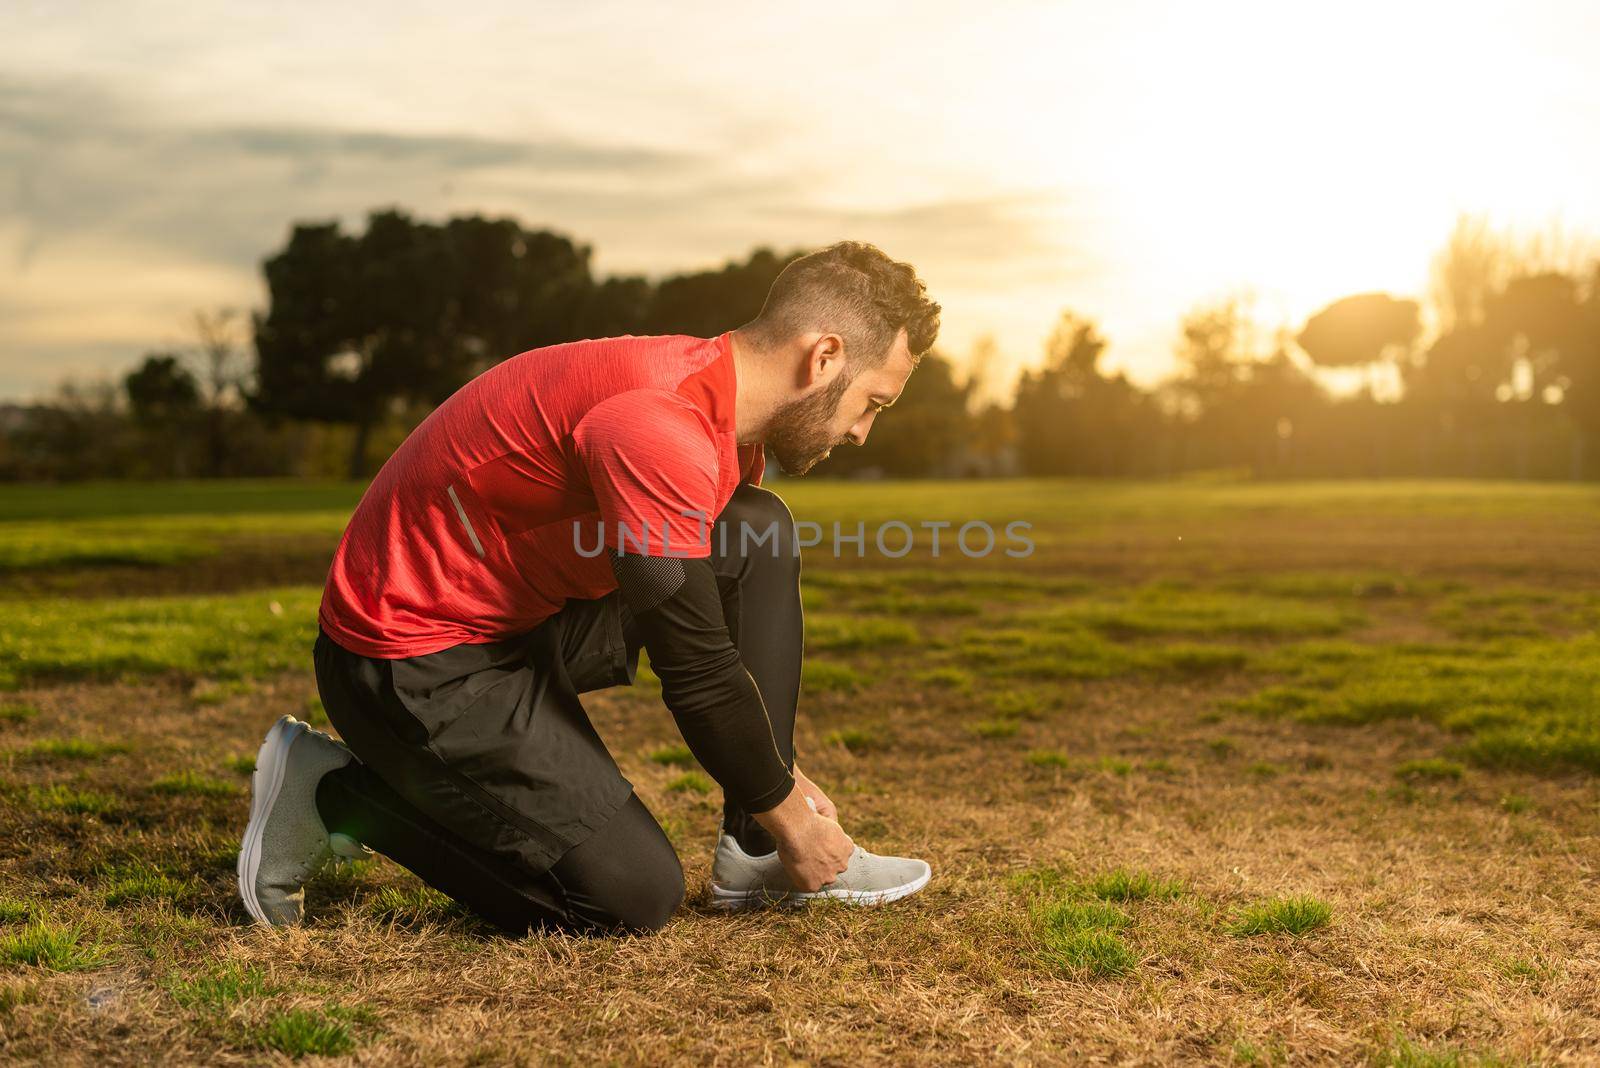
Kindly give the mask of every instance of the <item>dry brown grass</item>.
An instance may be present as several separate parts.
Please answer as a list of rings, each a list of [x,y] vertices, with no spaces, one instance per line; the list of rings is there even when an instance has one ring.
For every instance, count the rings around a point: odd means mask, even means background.
[[[589,706],[599,729],[680,850],[691,887],[685,907],[662,934],[630,939],[503,938],[425,898],[414,908],[379,894],[417,883],[387,861],[317,881],[307,928],[283,933],[242,926],[228,852],[248,810],[245,794],[161,792],[151,785],[180,771],[243,785],[228,759],[251,752],[275,716],[304,713],[313,691],[308,671],[259,680],[251,691],[198,700],[192,678],[36,686],[5,698],[39,713],[0,722],[0,894],[101,947],[102,963],[73,972],[0,963],[0,1055],[16,1063],[268,1063],[286,1056],[262,1045],[267,1021],[298,1008],[327,1015],[350,1037],[352,1064],[831,1063],[1596,1063],[1600,1058],[1600,784],[1581,770],[1467,768],[1461,779],[1396,776],[1403,762],[1449,753],[1454,736],[1429,722],[1403,720],[1345,726],[1262,718],[1226,706],[1264,684],[1248,670],[1179,675],[1129,669],[1101,678],[1015,681],[996,664],[963,660],[959,634],[1051,600],[986,592],[980,616],[911,616],[923,639],[913,647],[846,649],[824,657],[856,669],[863,687],[808,696],[797,742],[803,765],[838,801],[848,829],[872,849],[926,856],[935,878],[916,898],[879,910],[822,909],[729,917],[708,909],[705,885],[720,802],[666,787],[683,770],[648,758],[678,738],[650,690],[598,694]],[[1178,547],[1155,520],[1070,532],[1040,555],[1040,577],[1082,579],[1096,588],[1161,575],[1213,586],[1298,572],[1381,570],[1465,584],[1571,592],[1575,543],[1600,533],[1594,515],[1514,521],[1404,514],[1304,522],[1292,513],[1222,517]],[[1043,958],[1021,873],[1052,873],[1067,886],[1114,868],[1142,870],[1183,885],[1179,896],[1124,903],[1133,968],[1109,977],[1062,969]],[[1431,612],[1447,593],[1359,600],[1362,619],[1341,641],[1446,640]],[[1279,895],[1310,895],[1332,906],[1332,924],[1303,935],[1233,936],[1228,925],[1240,907]],[[188,1002],[178,986],[232,967],[257,977],[248,995],[215,1009]],[[117,808],[103,818],[40,810],[29,790],[53,784],[112,797]],[[108,907],[105,889],[137,863],[165,872],[175,889]],[[31,742],[72,737],[127,746],[80,760],[16,757]],[[868,729],[885,744],[855,750],[823,739],[845,728]],[[849,581],[822,594],[823,611],[852,615]],[[997,717],[1017,720],[1015,735],[981,736],[967,726]],[[1224,640],[1253,652],[1285,644],[1272,636]],[[1064,767],[1028,762],[1035,751],[1060,752]],[[950,670],[925,682],[904,682],[935,663]],[[226,572],[210,561],[200,585]]]

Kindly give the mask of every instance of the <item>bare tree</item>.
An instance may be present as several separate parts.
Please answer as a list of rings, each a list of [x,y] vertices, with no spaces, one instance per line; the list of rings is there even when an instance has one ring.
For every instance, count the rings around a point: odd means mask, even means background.
[[[243,317],[236,308],[223,307],[211,310],[197,310],[192,317],[192,329],[197,341],[198,378],[201,388],[204,419],[206,473],[214,477],[225,473],[228,454],[228,415],[238,405],[243,375],[243,358],[241,344]]]
[[[1470,328],[1482,322],[1490,296],[1504,285],[1515,258],[1507,240],[1491,230],[1485,217],[1464,214],[1459,216],[1446,243],[1432,261],[1429,297],[1437,317],[1438,333],[1443,336],[1458,328]]]

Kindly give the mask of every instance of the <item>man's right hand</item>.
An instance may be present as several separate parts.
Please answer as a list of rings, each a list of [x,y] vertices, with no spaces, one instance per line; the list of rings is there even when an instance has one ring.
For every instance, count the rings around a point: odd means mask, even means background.
[[[854,851],[854,843],[837,822],[819,815],[807,804],[803,791],[797,786],[777,807],[754,816],[775,838],[780,859],[795,890],[814,892],[831,882],[847,868]]]

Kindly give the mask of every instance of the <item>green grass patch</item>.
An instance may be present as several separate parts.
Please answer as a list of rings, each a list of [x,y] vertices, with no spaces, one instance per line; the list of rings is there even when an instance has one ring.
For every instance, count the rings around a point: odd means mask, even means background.
[[[971,689],[974,683],[974,677],[970,671],[954,666],[944,666],[919,672],[912,676],[915,680],[929,686],[940,689],[965,692]]]
[[[332,1010],[293,1009],[273,1013],[247,1026],[244,1031],[243,1044],[251,1048],[276,1050],[292,1058],[311,1056],[340,1056],[354,1051],[358,1043],[348,1015]]]
[[[107,816],[117,811],[118,806],[115,799],[107,795],[92,791],[78,791],[61,784],[53,784],[46,787],[30,787],[26,795],[27,803],[36,810],[50,812],[59,812],[76,815]]]
[[[654,763],[667,766],[693,766],[696,760],[686,745],[676,744],[657,748],[648,754],[648,759]]]
[[[1057,768],[1066,768],[1071,766],[1072,761],[1068,754],[1060,750],[1050,749],[1038,749],[1027,752],[1025,759],[1028,763],[1036,767]]]
[[[1262,779],[1269,779],[1274,778],[1281,774],[1283,769],[1277,765],[1267,761],[1257,761],[1252,763],[1245,768],[1245,773],[1253,778]]]
[[[966,728],[973,734],[981,738],[995,740],[1015,737],[1018,733],[1020,728],[1019,721],[1012,719],[992,719],[969,723]]]
[[[269,982],[267,974],[261,967],[230,961],[216,967],[204,974],[192,976],[174,976],[167,981],[167,990],[176,1002],[187,1010],[210,1014],[221,1014],[238,1005],[270,996],[279,990]]]
[[[104,961],[105,954],[99,945],[85,941],[81,928],[58,925],[40,920],[29,923],[18,930],[0,936],[0,961],[16,964],[33,966],[60,972],[80,970],[95,967]]]
[[[254,684],[248,680],[242,679],[226,680],[198,679],[191,688],[189,696],[194,705],[213,706],[222,704],[232,697],[246,695],[254,691]]]
[[[1112,977],[1128,973],[1138,959],[1120,935],[1131,919],[1121,910],[1105,903],[1066,900],[1039,904],[1031,911],[1040,959],[1054,969],[1093,978]]]
[[[151,792],[169,796],[222,797],[232,797],[240,794],[240,787],[236,784],[209,777],[192,770],[184,770],[158,778],[150,786]]]
[[[1542,956],[1532,958],[1522,957],[1501,958],[1497,963],[1497,970],[1505,977],[1519,983],[1534,985],[1543,983],[1559,976],[1561,969],[1554,962]]]
[[[1526,812],[1533,808],[1533,801],[1524,795],[1516,794],[1506,794],[1500,798],[1499,804],[1502,810],[1508,813],[1514,814]]]
[[[225,679],[256,678],[301,667],[316,633],[316,612],[321,590],[313,586],[225,595],[144,597],[105,600],[36,598],[9,602],[0,624],[0,688],[13,688],[30,681],[93,680],[105,681],[164,674]]]
[[[869,613],[936,618],[980,615],[983,610],[982,604],[974,598],[956,593],[917,595],[897,591],[885,596],[871,598],[858,603],[859,610]]]
[[[1219,674],[1243,669],[1250,661],[1249,651],[1232,646],[1198,643],[1174,643],[1144,650],[1142,659],[1147,666],[1158,672],[1189,676],[1202,676]]]
[[[193,892],[195,886],[189,881],[176,879],[161,870],[143,862],[105,868],[101,874],[101,892],[104,903],[111,907],[132,903],[156,900],[178,901]]]
[[[674,792],[686,792],[704,796],[709,794],[713,789],[715,785],[709,777],[698,771],[687,771],[675,777],[667,783],[667,789]]]
[[[1166,636],[1279,638],[1336,634],[1364,622],[1364,616],[1349,609],[1306,602],[1296,599],[1177,588],[1169,585],[1143,587],[1123,597],[1087,599],[1036,612],[1018,614],[1017,621],[1055,630],[1089,629],[1111,638],[1122,639]]]
[[[40,714],[36,706],[29,704],[10,702],[0,702],[0,723],[10,723],[14,724],[26,722],[35,718]]]
[[[1020,718],[1034,720],[1041,719],[1047,705],[1046,697],[1037,691],[1024,689],[1008,689],[988,695],[987,702],[996,717],[1003,719]]]
[[[1374,1068],[1507,1068],[1514,1063],[1495,1054],[1474,1053],[1451,1047],[1427,1047],[1403,1035],[1396,1035],[1389,1045],[1371,1061]]]
[[[802,689],[809,693],[852,692],[866,684],[866,677],[848,665],[812,659],[805,660],[802,667]]]
[[[1281,572],[1232,580],[1224,584],[1227,589],[1276,597],[1293,597],[1317,600],[1343,598],[1366,600],[1380,600],[1440,593],[1446,588],[1446,584],[1387,572],[1352,571],[1348,572]]]
[[[58,570],[100,567],[168,567],[189,562],[213,554],[217,548],[196,534],[165,536],[156,531],[139,532],[104,523],[15,522],[0,524],[0,573],[49,569]]]
[[[256,754],[251,754],[230,757],[223,763],[228,770],[240,775],[247,776],[252,775],[256,768]]]
[[[805,641],[808,650],[841,650],[880,649],[906,646],[916,643],[920,636],[918,629],[910,623],[894,620],[833,614],[817,614],[806,620]]]
[[[957,654],[962,661],[986,675],[1014,678],[1051,680],[1103,678],[1134,671],[1140,662],[1136,653],[1085,630],[1053,631],[1019,627],[966,629],[957,637]]]
[[[848,727],[832,731],[825,735],[823,740],[827,744],[841,746],[854,754],[882,748],[884,741],[878,733],[866,728],[854,728]]]
[[[1096,769],[1120,777],[1125,777],[1131,774],[1135,766],[1129,761],[1120,757],[1102,756],[1095,763]]]
[[[1238,937],[1280,933],[1300,935],[1325,927],[1331,922],[1332,910],[1328,904],[1310,896],[1291,896],[1266,900],[1249,905],[1240,910],[1228,926],[1228,933]]]
[[[1301,661],[1276,665],[1291,679],[1233,704],[1236,709],[1312,722],[1367,723],[1399,718],[1421,719],[1463,735],[1458,751],[1469,760],[1483,765],[1541,770],[1564,766],[1600,772],[1600,638],[1592,634],[1574,638],[1509,639],[1483,645],[1398,645],[1375,650],[1363,659],[1336,664]]]
[[[1102,900],[1124,902],[1154,899],[1172,899],[1182,895],[1184,886],[1178,881],[1161,879],[1146,871],[1134,869],[1114,868],[1094,876],[1086,885],[1087,892]]]
[[[36,742],[18,751],[18,759],[29,762],[78,761],[86,762],[101,760],[108,756],[129,752],[129,746],[121,743],[107,743],[77,738],[64,739],[47,739]]]
[[[0,896],[0,923],[9,924],[33,918],[36,911],[34,905],[30,902],[22,899],[9,896]]]
[[[1424,758],[1403,762],[1395,767],[1395,776],[1408,781],[1458,781],[1463,777],[1465,770],[1460,763],[1441,758]]]
[[[1228,707],[1238,711],[1270,717],[1293,716],[1315,706],[1320,698],[1318,694],[1304,689],[1287,686],[1273,686],[1241,699],[1228,702]]]

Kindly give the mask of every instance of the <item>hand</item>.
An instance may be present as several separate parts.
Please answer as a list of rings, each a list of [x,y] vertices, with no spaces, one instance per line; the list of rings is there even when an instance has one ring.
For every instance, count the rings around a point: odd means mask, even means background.
[[[821,889],[847,868],[854,851],[854,843],[835,820],[819,815],[806,804],[806,795],[797,783],[783,802],[773,809],[757,814],[753,817],[772,834],[777,844],[778,855],[795,890],[811,892]]]
[[[797,786],[803,794],[811,798],[815,806],[815,811],[819,815],[838,822],[839,818],[836,806],[818,786],[795,765],[792,773]]]

